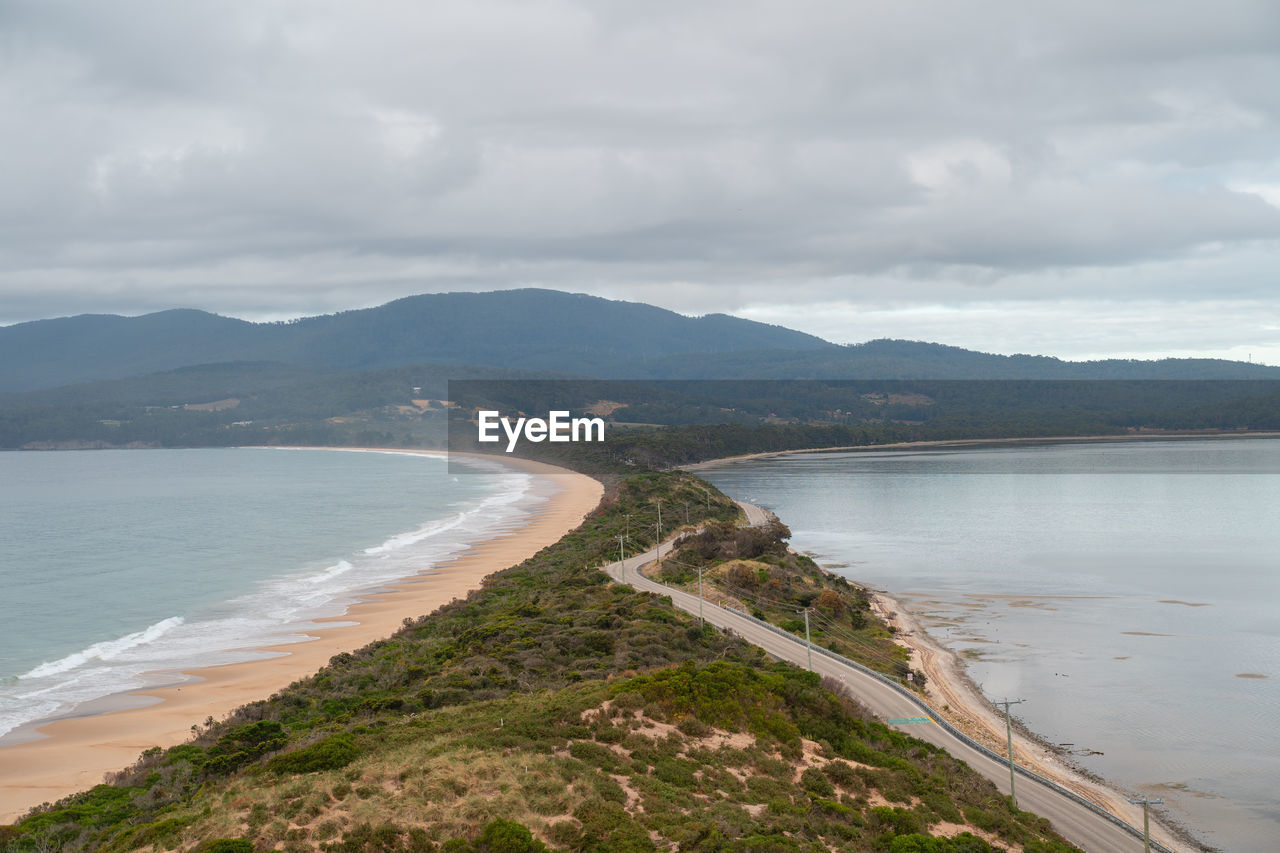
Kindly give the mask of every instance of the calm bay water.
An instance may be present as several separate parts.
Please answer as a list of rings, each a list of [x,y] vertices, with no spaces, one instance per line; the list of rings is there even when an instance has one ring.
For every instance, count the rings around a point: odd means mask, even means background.
[[[1280,439],[1212,440],[1193,440],[797,455],[724,464],[700,473],[729,494],[773,509],[792,528],[792,544],[850,578],[889,592],[918,614],[935,637],[970,657],[969,672],[990,698],[1021,697],[1020,717],[1048,740],[1104,754],[1078,757],[1079,763],[1127,788],[1166,799],[1171,814],[1209,843],[1225,850],[1276,850],[1280,822]]]
[[[0,454],[0,743],[20,736],[23,723],[73,712],[76,705],[125,690],[174,680],[177,669],[267,657],[259,645],[302,639],[313,618],[339,615],[361,592],[456,556],[471,543],[523,523],[540,501],[531,476],[489,463],[474,476],[450,475],[444,458],[410,454],[313,450],[219,449]]]

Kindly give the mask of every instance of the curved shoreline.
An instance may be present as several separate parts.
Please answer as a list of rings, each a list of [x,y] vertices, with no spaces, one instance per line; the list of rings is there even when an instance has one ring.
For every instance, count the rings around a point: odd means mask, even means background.
[[[1003,721],[994,707],[968,673],[967,666],[956,652],[930,635],[913,614],[896,599],[886,593],[868,589],[873,612],[896,629],[894,641],[911,652],[911,662],[926,674],[925,694],[928,701],[947,721],[970,737],[999,754],[1007,754],[1007,747]],[[1142,826],[1143,811],[1129,802],[1130,793],[1115,782],[1079,768],[1066,758],[1045,738],[1013,718],[1013,748],[1016,762],[1120,817],[1133,826]],[[1207,850],[1188,829],[1163,812],[1151,811],[1152,838],[1173,850]]]
[[[673,467],[680,470],[694,471],[729,463],[792,455],[822,453],[871,452],[922,449],[974,449],[987,447],[1130,442],[1170,441],[1189,439],[1232,439],[1239,440],[1280,437],[1280,432],[1187,431],[1143,434],[1139,433],[1118,435],[1021,437],[927,440],[870,445],[853,445],[768,451],[717,458]]]
[[[910,652],[912,664],[926,674],[926,696],[930,704],[958,729],[999,754],[1007,753],[1004,721],[970,676],[961,656],[928,633],[914,614],[888,593],[864,585],[877,615],[896,629],[895,641]],[[1278,438],[1279,432],[1257,433],[1195,433],[1107,436],[1069,436],[1034,438],[963,439],[770,451],[721,458],[679,467],[683,470],[698,471],[733,463],[801,454],[943,449],[980,449],[985,447],[1203,439]],[[1047,739],[1015,720],[1013,724],[1013,745],[1016,762],[1048,778],[1138,827],[1142,825],[1144,811],[1127,800],[1132,794],[1117,783],[1087,771],[1062,756]],[[1201,851],[1210,849],[1165,811],[1150,810],[1152,839],[1175,851]]]
[[[604,487],[591,477],[547,464],[523,459],[484,456],[492,462],[508,465],[539,477],[544,488],[549,487],[548,502],[523,527],[477,542],[458,556],[420,573],[393,581],[364,596],[341,615],[315,621],[335,624],[311,633],[308,641],[261,647],[273,657],[174,673],[169,686],[131,691],[79,709],[81,715],[52,721],[34,727],[42,737],[0,748],[0,823],[11,822],[34,806],[60,798],[100,783],[105,775],[131,765],[146,748],[179,744],[191,738],[193,727],[209,718],[219,719],[248,702],[264,698],[323,667],[332,656],[389,636],[407,619],[426,614],[478,587],[485,576],[519,563],[561,538],[599,504]],[[393,452],[445,456],[445,452],[385,448]]]

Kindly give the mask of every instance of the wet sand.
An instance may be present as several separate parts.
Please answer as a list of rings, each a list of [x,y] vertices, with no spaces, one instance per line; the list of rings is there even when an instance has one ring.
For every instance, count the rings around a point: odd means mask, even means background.
[[[964,663],[954,651],[935,640],[922,626],[917,618],[896,599],[878,591],[871,593],[872,609],[886,622],[896,627],[895,641],[911,651],[911,665],[925,673],[927,699],[951,724],[998,754],[1008,754],[1004,717],[986,698],[967,673]],[[1013,736],[1013,751],[1018,764],[1044,776],[1140,828],[1144,822],[1141,808],[1128,802],[1128,795],[1104,780],[1081,771],[1048,743],[1015,721]],[[1193,851],[1201,849],[1176,828],[1165,826],[1153,812],[1151,823],[1152,838],[1174,851]],[[1021,600],[1031,598],[1055,598],[1048,596],[989,596],[984,597]]]
[[[315,672],[338,653],[353,650],[394,633],[405,620],[424,615],[480,586],[483,577],[523,561],[579,525],[585,515],[596,507],[604,491],[600,483],[588,477],[546,464],[505,457],[486,457],[540,476],[538,490],[549,498],[526,526],[479,543],[451,561],[387,585],[361,599],[342,616],[320,621],[337,623],[314,633],[312,641],[268,647],[272,658],[174,673],[169,686],[140,690],[107,699],[81,709],[83,715],[39,725],[35,730],[41,738],[0,748],[0,824],[11,822],[34,806],[102,783],[103,776],[131,765],[145,748],[174,746],[191,738],[193,727],[211,718],[216,720],[248,702],[264,698]]]

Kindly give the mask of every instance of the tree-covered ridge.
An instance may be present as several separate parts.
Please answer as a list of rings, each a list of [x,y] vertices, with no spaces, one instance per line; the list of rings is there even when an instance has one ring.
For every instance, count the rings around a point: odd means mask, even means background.
[[[416,295],[376,307],[279,323],[252,323],[192,310],[167,311],[136,317],[86,315],[0,327],[0,392],[56,387],[85,381],[124,378],[214,362],[265,361],[344,370],[368,370],[424,363],[466,364],[566,372],[581,375],[620,375],[588,368],[622,368],[641,360],[675,354],[708,353],[758,349],[802,350],[834,347],[821,339],[785,328],[722,315],[693,318],[648,305],[541,289],[525,289],[485,293],[453,293]]]
[[[935,748],[887,728],[801,670],[769,662],[757,648],[697,623],[661,599],[610,583],[599,569],[626,531],[642,546],[652,543],[657,504],[687,507],[691,524],[729,522],[739,510],[713,487],[688,475],[647,473],[624,478],[580,528],[523,563],[490,577],[483,588],[359,651],[338,655],[321,672],[203,729],[190,744],[149,752],[110,783],[37,810],[12,828],[0,829],[0,850],[268,850],[402,851],[568,850],[755,850],[980,851],[1019,845],[1025,850],[1071,850],[1033,815],[1013,810],[993,786]]]
[[[842,347],[801,332],[720,314],[692,318],[649,305],[539,289],[520,289],[487,293],[423,294],[375,307],[278,323],[251,323],[195,310],[170,310],[138,317],[86,315],[0,327],[0,392],[36,390],[92,381],[134,377],[203,364],[251,361],[344,371],[365,371],[425,363],[483,366],[610,378],[651,379],[956,379],[1127,380],[1280,379],[1280,368],[1214,359],[1112,360],[1074,363],[1047,356],[990,354],[925,342],[883,340]]]

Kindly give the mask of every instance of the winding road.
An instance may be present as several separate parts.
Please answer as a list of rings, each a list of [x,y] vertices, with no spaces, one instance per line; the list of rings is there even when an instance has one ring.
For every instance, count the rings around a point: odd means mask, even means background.
[[[811,657],[814,672],[842,681],[856,698],[884,720],[907,719],[914,721],[893,726],[899,730],[943,748],[995,783],[1000,792],[1009,793],[1009,765],[976,748],[936,723],[936,714],[923,715],[921,706],[902,693],[899,689],[862,670],[827,655],[815,646]],[[807,668],[810,652],[803,640],[767,627],[748,616],[643,577],[639,568],[658,559],[657,547],[603,567],[614,580],[672,599],[674,605],[720,628],[728,630],[764,649],[769,655]],[[1018,776],[1016,790],[1018,807],[1049,819],[1060,834],[1089,853],[1143,850],[1142,830],[1118,824],[1076,800],[1063,790],[1030,777]],[[769,514],[760,507],[740,502],[750,527],[769,523]],[[1152,840],[1152,850],[1169,850]],[[660,545],[664,554],[670,547],[670,541]]]

